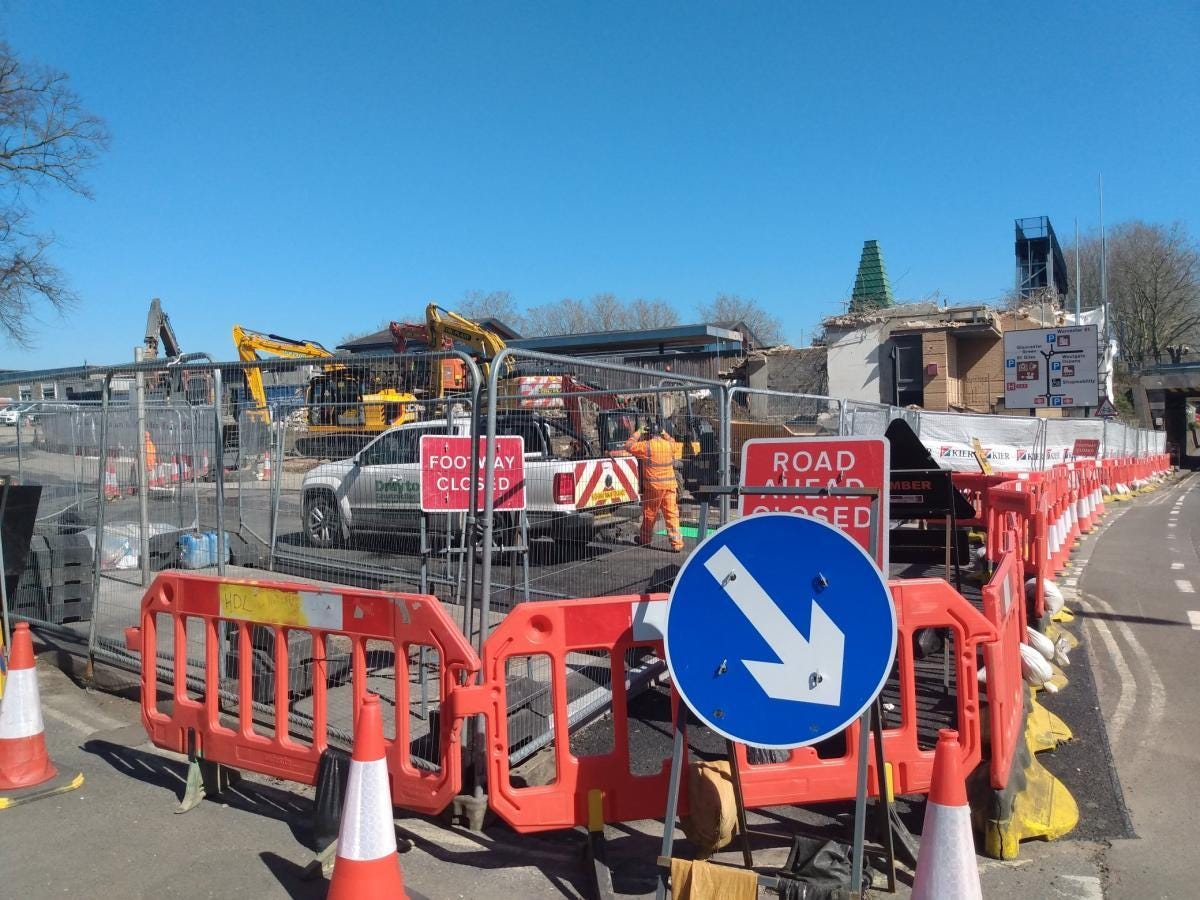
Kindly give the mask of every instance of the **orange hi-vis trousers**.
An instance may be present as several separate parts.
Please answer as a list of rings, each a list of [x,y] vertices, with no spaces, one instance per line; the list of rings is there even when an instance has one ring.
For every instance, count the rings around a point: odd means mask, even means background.
[[[644,490],[642,501],[643,505],[642,520],[639,537],[641,544],[648,544],[652,541],[655,527],[660,511],[664,519],[671,547],[678,550],[683,548],[683,540],[680,530],[680,524],[677,487],[673,486],[669,488],[662,488],[647,484]]]

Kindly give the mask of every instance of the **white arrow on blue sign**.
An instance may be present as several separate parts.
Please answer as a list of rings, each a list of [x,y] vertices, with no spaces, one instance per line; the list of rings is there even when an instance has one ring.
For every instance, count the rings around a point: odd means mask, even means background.
[[[689,556],[675,580],[667,607],[664,647],[674,685],[691,710],[711,729],[740,743],[769,748],[790,748],[814,744],[841,731],[861,714],[882,689],[890,673],[897,640],[895,607],[882,574],[858,543],[821,520],[792,513],[764,513],[736,520],[713,533]]]

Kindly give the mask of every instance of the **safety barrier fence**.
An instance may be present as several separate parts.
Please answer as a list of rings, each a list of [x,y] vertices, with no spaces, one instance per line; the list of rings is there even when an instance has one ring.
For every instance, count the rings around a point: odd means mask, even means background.
[[[1023,563],[1015,515],[1009,512],[1005,517],[1007,526],[1001,536],[1003,553],[1000,563],[982,592],[983,613],[997,630],[999,640],[983,645],[989,725],[989,774],[992,787],[999,790],[1007,786],[1018,744],[1024,737],[1024,693],[1026,689],[1021,670],[1020,645],[1026,641],[1026,625]]]
[[[478,660],[456,624],[433,596],[371,592],[321,593],[307,585],[276,582],[259,584],[197,575],[160,573],[142,601],[140,626],[127,630],[127,646],[140,656],[142,721],[155,746],[226,765],[311,785],[315,783],[320,755],[327,748],[330,719],[340,716],[353,722],[366,690],[381,693],[391,713],[384,718],[392,796],[396,805],[426,813],[439,812],[461,788],[460,720],[450,715],[425,716],[423,736],[413,726],[423,702],[413,688],[427,674],[417,670],[431,653],[439,660],[433,702],[443,708],[460,680],[478,670]],[[255,664],[257,634],[270,634],[274,672],[294,672],[296,654],[310,671],[303,685],[285,678],[267,678]],[[300,702],[310,710],[311,728],[295,729],[287,711]],[[196,640],[202,640],[202,658],[195,660],[173,650]],[[264,727],[255,707],[271,706],[274,720]],[[380,677],[392,683],[392,691],[380,690]],[[159,699],[158,682],[166,682],[166,697]],[[164,656],[169,662],[169,674],[160,665]]]
[[[590,655],[603,654],[613,673],[629,671],[646,654],[662,659],[661,639],[651,624],[664,596],[610,597],[519,605],[485,642],[480,683],[469,684],[479,662],[451,619],[434,597],[373,592],[318,593],[301,584],[243,582],[182,574],[160,574],[143,599],[141,625],[127,636],[141,657],[143,723],[156,746],[294,781],[313,784],[333,698],[357,708],[373,669],[391,668],[396,685],[388,757],[396,806],[432,813],[445,807],[461,786],[458,746],[462,720],[475,714],[485,716],[489,802],[493,810],[518,831],[530,832],[587,824],[589,792],[602,791],[606,822],[662,817],[668,785],[667,763],[644,775],[635,774],[630,742],[629,677],[613,677],[608,751],[589,755],[573,750],[570,723],[587,698],[570,683]],[[943,579],[892,580],[900,638],[883,744],[897,793],[927,792],[932,774],[933,741],[920,739],[922,703],[915,636],[926,629],[944,632],[953,648],[954,711],[964,766],[973,770],[984,752],[977,668],[978,648],[997,639],[997,629]],[[839,750],[825,755],[813,748],[793,751],[783,761],[758,763],[738,751],[747,806],[849,799],[855,795],[858,742],[853,725]],[[517,783],[510,758],[513,672],[537,656],[546,659],[553,774],[541,784]],[[312,681],[302,690],[277,679],[270,686],[276,716],[265,730],[249,712],[256,700],[252,631],[272,631],[276,671],[285,671],[298,635],[311,645]],[[415,648],[432,648],[441,660],[437,691],[437,754],[423,754],[433,766],[413,764],[414,731],[402,711],[416,705],[411,673]],[[204,654],[198,668],[176,653],[168,683],[169,704],[159,700],[160,651],[187,641],[195,628],[203,632]],[[298,733],[279,712],[300,700],[311,702],[313,728],[309,734]],[[879,783],[872,756],[868,758],[873,783]]]

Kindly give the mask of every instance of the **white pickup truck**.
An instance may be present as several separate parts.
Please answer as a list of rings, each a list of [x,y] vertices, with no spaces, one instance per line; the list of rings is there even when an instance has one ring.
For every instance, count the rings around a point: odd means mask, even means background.
[[[424,435],[470,436],[470,418],[457,417],[449,421],[443,418],[406,424],[384,432],[353,457],[321,465],[307,472],[302,484],[304,536],[311,546],[326,548],[351,540],[356,532],[418,532],[420,525],[420,438]],[[554,422],[531,411],[502,411],[497,420],[497,435],[521,435],[524,446],[527,515],[531,537],[547,537],[586,546],[600,530],[611,529],[636,516],[640,499],[638,462],[630,457],[578,458],[578,440]],[[509,530],[517,525],[513,513],[497,513],[498,543],[515,543]],[[430,528],[444,530],[444,515],[431,514]]]

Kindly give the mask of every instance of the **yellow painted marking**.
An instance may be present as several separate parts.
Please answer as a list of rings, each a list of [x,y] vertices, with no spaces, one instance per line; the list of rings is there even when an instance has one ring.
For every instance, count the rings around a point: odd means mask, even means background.
[[[250,583],[224,582],[219,586],[220,611],[221,617],[277,625],[299,627],[316,627],[340,630],[342,626],[342,599],[340,595],[306,591],[296,592],[263,587]]]
[[[604,792],[598,789],[591,789],[588,794],[588,830],[591,832],[602,832],[604,827],[603,810],[603,804]]]

